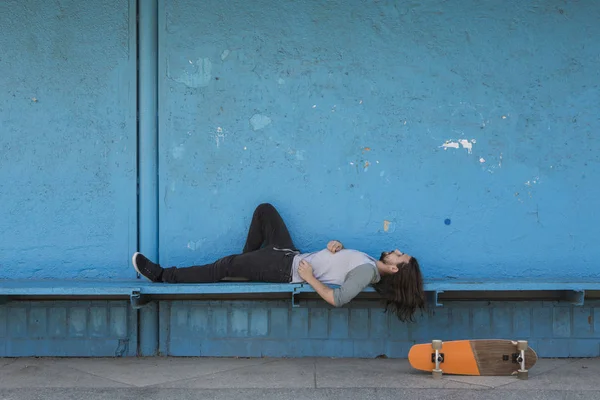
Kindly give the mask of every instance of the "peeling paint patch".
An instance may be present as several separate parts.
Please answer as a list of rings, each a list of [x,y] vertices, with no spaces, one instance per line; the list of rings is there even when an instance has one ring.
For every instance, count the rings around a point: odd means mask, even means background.
[[[251,117],[250,122],[251,125],[254,131],[256,131],[264,128],[270,124],[272,122],[270,118],[266,116],[260,114],[256,114]]]
[[[230,52],[230,50],[226,49],[222,52],[221,56],[221,60],[223,61],[229,56]]]
[[[212,64],[209,58],[200,58],[195,63],[190,60],[190,67],[183,71],[181,75],[177,76],[168,75],[176,82],[181,83],[191,88],[206,87],[211,80],[212,68]]]
[[[445,142],[442,146],[444,149],[445,151],[448,148],[454,148],[458,149],[460,147],[458,142]]]
[[[485,163],[486,160],[482,157],[479,159],[480,163]]]
[[[390,219],[392,220],[387,220],[387,219],[383,221],[383,228],[384,232],[391,233],[395,232],[396,228],[396,223],[394,218]]]
[[[441,147],[445,149],[446,151],[448,148],[452,148],[459,149],[461,145],[464,149],[467,149],[468,153],[471,154],[473,145],[476,141],[477,140],[473,139],[470,141],[465,139],[461,139],[455,142],[451,141],[446,141]]]
[[[221,127],[217,127],[216,133],[214,137],[216,142],[217,147],[220,147],[221,142],[224,141],[225,135],[223,132],[223,130]]]
[[[467,140],[463,139],[461,140],[459,140],[459,142],[463,147],[467,149],[469,154],[472,153],[472,143]]]

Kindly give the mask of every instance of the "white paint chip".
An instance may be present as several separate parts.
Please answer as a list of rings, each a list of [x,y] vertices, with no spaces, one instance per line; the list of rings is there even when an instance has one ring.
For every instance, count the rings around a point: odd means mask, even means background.
[[[221,60],[223,61],[229,56],[230,52],[230,50],[226,49],[222,52],[221,56]]]
[[[464,149],[467,149],[469,154],[473,153],[472,152],[473,143],[475,143],[474,139],[470,141],[465,139],[461,139],[455,142],[450,141],[446,141],[441,147],[443,147],[445,151],[449,148],[452,148],[459,149],[461,145]]]
[[[485,159],[483,158],[481,158],[479,159],[480,163],[485,163]]]
[[[218,133],[215,135],[215,139],[217,147],[220,147],[221,141],[224,141],[225,135],[222,133]]]
[[[260,114],[256,114],[251,117],[250,122],[251,125],[254,131],[260,130],[271,124],[272,120],[268,117]]]
[[[459,143],[455,142],[447,142],[442,145],[445,151],[446,150],[449,148],[454,148],[458,149],[460,147]]]
[[[467,140],[463,139],[461,140],[459,140],[459,142],[463,147],[467,149],[469,154],[472,152],[472,143]]]
[[[317,107],[318,106],[314,105],[312,107],[313,109]]]

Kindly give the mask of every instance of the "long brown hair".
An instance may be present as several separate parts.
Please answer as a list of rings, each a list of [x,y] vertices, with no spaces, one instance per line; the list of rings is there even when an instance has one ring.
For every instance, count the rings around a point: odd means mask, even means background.
[[[385,310],[395,313],[398,318],[402,321],[414,321],[414,315],[418,308],[424,311],[425,307],[425,296],[423,288],[423,280],[418,261],[412,256],[409,262],[397,264],[398,270],[396,273],[388,275],[382,275],[380,281],[373,285],[374,289],[382,296],[385,304]]]

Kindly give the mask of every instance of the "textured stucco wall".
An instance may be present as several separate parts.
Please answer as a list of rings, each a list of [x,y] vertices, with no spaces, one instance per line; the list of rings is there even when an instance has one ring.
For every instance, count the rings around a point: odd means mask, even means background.
[[[0,169],[0,278],[108,278],[134,276],[130,267],[130,253],[136,246],[136,130],[135,11],[127,0],[73,1],[8,1],[0,2]]]
[[[552,1],[439,2],[347,1],[162,1],[160,5],[160,45],[159,68],[160,96],[160,260],[164,265],[202,263],[241,249],[253,208],[262,201],[273,202],[281,211],[302,250],[320,249],[333,238],[377,256],[382,249],[399,248],[420,258],[427,279],[444,277],[566,279],[597,278],[600,216],[597,211],[599,164],[599,71],[600,3]]]
[[[376,255],[383,249],[399,247],[419,257],[427,277],[516,277],[583,279],[596,277],[600,217],[596,211],[599,171],[598,64],[600,4],[556,1],[464,3],[330,2],[205,2],[160,0],[160,171],[160,251],[162,264],[202,263],[241,249],[253,206],[267,200],[280,208],[298,245],[305,250],[319,249],[332,237]],[[131,1],[76,2],[1,1],[0,6],[0,88],[0,258],[0,278],[84,277],[133,277],[128,258],[136,246],[135,151],[135,20]]]

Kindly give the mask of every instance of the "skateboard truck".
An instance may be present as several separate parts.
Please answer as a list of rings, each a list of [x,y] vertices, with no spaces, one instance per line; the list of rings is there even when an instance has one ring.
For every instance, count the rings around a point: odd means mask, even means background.
[[[436,353],[432,354],[435,362],[435,367],[432,371],[432,375],[433,379],[440,379],[442,376],[442,370],[440,369],[440,365],[444,360],[443,354],[439,353],[442,348],[442,340],[432,340],[432,348]]]
[[[517,372],[517,378],[523,380],[528,380],[528,370],[525,369],[525,352],[528,348],[528,341],[522,341],[517,341],[517,350],[520,354],[519,353],[517,357],[517,361],[520,365],[520,369]]]

